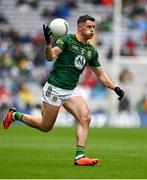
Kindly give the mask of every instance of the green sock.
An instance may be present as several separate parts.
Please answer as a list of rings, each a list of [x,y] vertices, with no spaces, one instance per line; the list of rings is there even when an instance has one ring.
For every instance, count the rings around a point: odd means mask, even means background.
[[[76,154],[76,158],[74,159],[78,159],[84,156],[85,156],[84,153],[85,147],[78,145],[77,144]]]
[[[14,112],[13,115],[13,119],[16,120],[20,120],[21,121],[24,114],[19,112]]]

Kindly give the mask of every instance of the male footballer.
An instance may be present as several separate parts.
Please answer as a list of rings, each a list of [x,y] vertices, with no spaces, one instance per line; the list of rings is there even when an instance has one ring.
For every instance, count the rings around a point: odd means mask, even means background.
[[[77,83],[78,83],[80,74],[82,73],[86,65],[89,65],[96,76],[101,83],[105,86],[113,90],[119,96],[118,99],[120,100],[124,97],[124,92],[118,85],[113,82],[101,66],[99,59],[97,50],[87,41],[94,36],[95,23],[95,19],[89,15],[85,15],[79,17],[77,21],[77,33],[65,35],[61,38],[57,40],[56,44],[53,48],[51,45],[51,36],[52,34],[49,27],[44,25],[43,26],[44,35],[45,39],[45,47],[44,49],[46,58],[49,62],[55,60],[54,66],[52,71],[49,76],[48,79],[43,88],[42,105],[41,109],[42,117],[33,116],[16,111],[14,108],[10,108],[6,116],[3,121],[3,126],[5,129],[9,128],[10,124],[17,120],[21,121],[28,125],[32,127],[40,130],[46,132],[50,131],[54,127],[55,122],[61,105],[70,113],[74,116],[77,121],[76,138],[76,153],[74,161],[74,164],[80,166],[91,166],[95,165],[101,161],[96,158],[90,158],[86,156],[84,152],[88,136],[90,121],[91,119],[88,107],[79,90],[78,91]]]

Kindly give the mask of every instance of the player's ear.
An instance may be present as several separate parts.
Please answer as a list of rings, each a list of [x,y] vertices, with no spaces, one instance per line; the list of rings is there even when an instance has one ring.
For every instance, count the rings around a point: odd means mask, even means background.
[[[82,24],[80,22],[77,26],[79,31],[80,30],[82,29]]]

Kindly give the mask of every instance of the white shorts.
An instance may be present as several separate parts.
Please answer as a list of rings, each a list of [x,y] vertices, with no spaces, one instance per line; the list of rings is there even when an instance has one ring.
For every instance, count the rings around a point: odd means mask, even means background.
[[[72,97],[77,96],[81,96],[81,93],[77,87],[75,89],[71,90],[67,90],[60,88],[56,87],[52,85],[47,82],[46,82],[43,88],[42,99],[42,100],[48,104],[56,106],[60,106],[64,104],[66,100],[67,100]]]

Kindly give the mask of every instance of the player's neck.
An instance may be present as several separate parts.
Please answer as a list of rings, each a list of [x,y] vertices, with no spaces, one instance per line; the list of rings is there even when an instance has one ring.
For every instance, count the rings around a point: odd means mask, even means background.
[[[78,33],[76,35],[77,40],[83,44],[86,45],[88,42],[88,40],[84,38]]]

